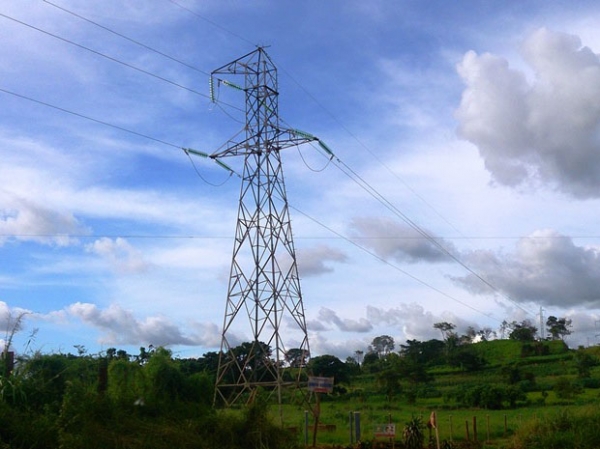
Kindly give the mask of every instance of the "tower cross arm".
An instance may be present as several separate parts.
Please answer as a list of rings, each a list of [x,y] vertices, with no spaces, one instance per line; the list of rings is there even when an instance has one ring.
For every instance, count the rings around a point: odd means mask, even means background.
[[[278,129],[273,133],[273,137],[263,142],[263,145],[257,145],[257,140],[256,136],[249,137],[239,142],[229,141],[224,144],[220,149],[209,156],[212,159],[252,153],[259,153],[263,152],[265,148],[269,151],[278,151],[290,147],[312,142],[316,142],[327,154],[330,160],[335,156],[332,150],[319,138],[307,132],[291,128],[289,129]]]

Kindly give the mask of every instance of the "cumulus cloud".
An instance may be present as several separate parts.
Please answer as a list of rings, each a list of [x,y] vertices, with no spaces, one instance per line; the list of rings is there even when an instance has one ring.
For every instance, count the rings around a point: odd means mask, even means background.
[[[404,262],[440,262],[449,260],[446,252],[455,253],[455,248],[451,243],[438,239],[435,244],[427,231],[419,232],[413,228],[393,220],[379,217],[354,217],[351,223],[351,227],[354,237],[360,240],[363,245],[372,249],[379,256],[384,259],[393,259]]]
[[[335,356],[344,361],[348,356],[354,356],[356,350],[360,350],[365,351],[368,345],[368,342],[355,339],[346,339],[338,341],[333,340],[322,334],[317,333],[310,336],[311,356],[313,357],[326,354]]]
[[[7,195],[2,195],[3,200],[6,201],[5,206],[0,208],[0,245],[10,236],[23,241],[35,241],[40,243],[64,246],[72,244],[77,240],[69,236],[75,234],[85,234],[90,233],[71,213],[50,209],[30,200],[13,198]]]
[[[465,330],[470,326],[475,328],[479,328],[478,324],[472,321],[469,321],[448,311],[441,311],[437,314],[430,311],[426,311],[422,306],[416,303],[402,303],[397,307],[386,309],[370,306],[367,307],[367,318],[375,327],[383,325],[397,329],[398,333],[393,337],[400,341],[415,339],[424,341],[435,338],[440,339],[439,331],[435,330],[433,324],[440,322],[450,322],[456,325],[458,332]]]
[[[597,150],[599,144],[600,116],[600,57],[582,44],[577,36],[540,29],[529,37],[522,46],[522,57],[534,75],[529,78],[524,71],[511,68],[506,59],[487,53],[479,55],[472,51],[465,54],[457,69],[466,86],[456,116],[459,122],[459,135],[477,146],[487,168],[497,183],[512,187],[527,184],[546,183],[567,194],[581,198],[600,198],[600,154]]]
[[[108,262],[115,271],[123,273],[138,273],[146,271],[150,265],[145,261],[141,252],[134,247],[125,239],[121,237],[114,239],[103,237],[86,246],[86,250],[91,253],[98,255]]]
[[[0,301],[0,332],[4,332],[8,335],[12,332],[17,332],[22,329],[23,321],[28,314],[29,316],[32,312],[26,309],[15,307],[11,308],[7,303]]]
[[[194,333],[191,337],[183,334],[180,326],[163,316],[146,317],[140,321],[132,312],[124,309],[117,305],[112,305],[105,309],[100,309],[95,304],[78,302],[67,307],[66,312],[69,316],[77,318],[86,324],[94,327],[102,332],[101,343],[106,344],[123,344],[140,345],[152,344],[156,346],[178,345],[199,346],[214,346],[215,341],[220,341],[218,330],[216,326],[196,323],[194,327]]]
[[[566,337],[565,339],[569,346],[573,348],[580,345],[587,346],[599,344],[599,339],[598,335],[600,330],[597,323],[599,322],[600,318],[599,313],[594,313],[570,310],[560,316],[572,320],[572,334]],[[595,336],[591,338],[590,336]]]
[[[571,238],[552,230],[539,230],[526,237],[519,240],[513,253],[507,254],[483,250],[473,252],[464,256],[469,265],[500,292],[514,300],[521,302],[534,301],[540,304],[567,308],[574,305],[600,307],[600,248],[577,246]],[[461,277],[452,277],[457,282],[475,294],[489,294],[491,289],[472,274]]]
[[[303,277],[316,276],[333,271],[332,267],[327,265],[327,262],[336,262],[341,263],[346,262],[347,258],[346,254],[339,250],[326,245],[319,245],[313,248],[298,251],[298,268],[300,273]]]
[[[323,307],[319,310],[318,321],[323,323],[335,325],[339,330],[346,332],[357,332],[362,333],[371,331],[373,328],[372,324],[367,320],[363,318],[357,320],[344,318],[340,318],[336,312],[328,308]]]

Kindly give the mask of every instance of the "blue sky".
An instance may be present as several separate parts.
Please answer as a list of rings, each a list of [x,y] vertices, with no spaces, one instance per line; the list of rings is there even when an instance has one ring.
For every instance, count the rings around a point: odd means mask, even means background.
[[[600,56],[599,8],[593,1],[564,6],[564,2],[328,1],[103,1],[101,5],[81,0],[25,1],[0,4],[0,99],[0,329],[5,340],[17,315],[27,313],[12,345],[16,351],[74,352],[77,344],[94,354],[115,346],[136,353],[140,346],[166,345],[185,358],[219,348],[240,185],[239,180],[208,160],[187,158],[182,146],[212,153],[241,129],[243,101],[237,91],[220,88],[218,104],[209,102],[208,73],[262,45],[278,68],[280,115],[285,125],[318,135],[337,156],[330,164],[315,147],[288,148],[282,156],[312,353],[344,357],[366,348],[375,336],[386,334],[397,340],[437,338],[433,323],[449,320],[463,333],[467,327],[498,329],[502,320],[539,322],[539,314],[572,318],[571,346],[598,343],[600,313],[600,242],[598,210],[600,193]],[[231,158],[226,162],[239,171],[242,161]]]

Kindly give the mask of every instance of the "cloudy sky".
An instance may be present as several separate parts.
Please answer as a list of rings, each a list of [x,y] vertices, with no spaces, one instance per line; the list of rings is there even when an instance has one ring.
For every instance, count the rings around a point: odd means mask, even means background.
[[[280,118],[285,125],[318,135],[336,155],[330,162],[317,145],[288,148],[282,155],[312,354],[334,354],[343,358],[367,347],[374,337],[388,334],[396,340],[440,338],[432,324],[447,320],[464,332],[468,326],[498,329],[502,321],[540,320],[551,315],[573,319],[570,346],[597,344],[600,331],[600,30],[600,6],[589,0],[566,6],[560,1],[318,1],[80,0],[0,1],[0,337],[6,340],[20,315],[24,318],[12,344],[15,351],[74,352],[77,344],[95,354],[114,346],[136,354],[140,346],[167,345],[184,358],[219,349],[241,181],[210,160],[187,157],[182,147],[213,153],[242,129],[244,100],[238,91],[219,86],[216,104],[209,100],[209,72],[263,45],[278,69]],[[243,161],[232,157],[225,162],[240,173]],[[249,335],[238,328],[240,341]]]

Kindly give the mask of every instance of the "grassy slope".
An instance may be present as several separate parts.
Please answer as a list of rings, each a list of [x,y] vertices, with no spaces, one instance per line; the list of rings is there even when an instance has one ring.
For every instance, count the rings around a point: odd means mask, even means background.
[[[324,397],[321,404],[321,423],[335,425],[336,431],[320,432],[317,439],[321,443],[349,444],[350,438],[350,412],[360,411],[363,440],[372,438],[375,426],[390,421],[395,422],[399,431],[407,421],[416,416],[427,422],[432,410],[437,412],[440,439],[465,440],[468,428],[469,438],[473,439],[473,425],[477,427],[479,441],[491,440],[487,447],[495,447],[492,441],[501,441],[511,434],[526,420],[544,415],[558,408],[582,406],[598,400],[600,390],[588,389],[571,400],[557,398],[552,388],[558,378],[565,377],[572,380],[576,379],[577,372],[573,359],[573,351],[569,351],[562,342],[544,342],[546,355],[532,355],[524,357],[521,343],[508,340],[475,343],[473,347],[489,362],[483,370],[472,373],[465,373],[449,367],[439,367],[431,370],[435,380],[427,387],[427,394],[418,397],[415,404],[408,404],[401,395],[389,402],[379,391],[373,375],[357,376],[347,388],[348,394]],[[507,386],[503,367],[517,365],[522,373],[531,373],[535,378],[535,387],[527,395],[527,402],[521,402],[516,409],[491,410],[462,408],[447,398],[447,394],[458,387],[479,384]],[[284,408],[283,414],[287,425],[303,428],[305,406],[288,406]],[[595,356],[600,357],[600,348],[589,348],[589,352]],[[592,369],[592,377],[600,378],[600,367]]]

